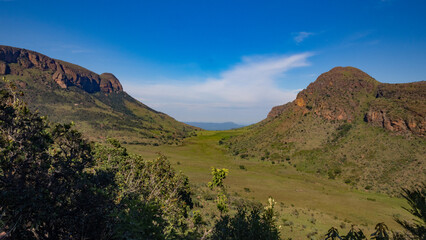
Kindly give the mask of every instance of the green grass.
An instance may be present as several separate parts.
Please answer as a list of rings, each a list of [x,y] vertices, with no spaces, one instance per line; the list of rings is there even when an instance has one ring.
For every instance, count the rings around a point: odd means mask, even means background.
[[[165,145],[156,147],[150,146],[129,145],[125,146],[132,152],[140,154],[147,159],[153,158],[159,153],[166,155],[175,167],[188,176],[193,186],[196,197],[205,191],[205,184],[211,180],[210,172],[212,167],[229,169],[229,175],[225,182],[231,195],[237,195],[245,199],[253,199],[266,204],[268,196],[272,196],[278,203],[276,208],[279,213],[278,224],[282,225],[282,232],[283,236],[295,239],[306,239],[307,234],[317,232],[316,237],[326,233],[327,229],[333,226],[340,228],[344,226],[342,233],[346,233],[352,224],[356,224],[363,229],[365,233],[373,232],[374,224],[384,221],[391,229],[400,230],[399,226],[394,221],[392,217],[398,215],[410,220],[410,216],[400,207],[406,205],[404,200],[377,193],[357,190],[342,182],[328,179],[324,177],[298,171],[287,163],[276,164],[252,158],[245,159],[229,154],[225,146],[217,144],[222,139],[244,133],[248,130],[233,130],[231,131],[202,131],[196,136],[185,139],[182,145],[178,146]],[[204,207],[201,211],[214,208],[210,203],[209,207]],[[294,224],[287,227],[289,221]],[[240,169],[241,164],[246,169]]]

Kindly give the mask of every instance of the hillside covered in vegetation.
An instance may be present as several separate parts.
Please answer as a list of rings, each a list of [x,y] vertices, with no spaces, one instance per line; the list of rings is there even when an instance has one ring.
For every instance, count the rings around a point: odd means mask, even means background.
[[[300,92],[294,101],[281,106],[274,107],[265,120],[249,127],[247,132],[239,136],[222,140],[232,154],[244,159],[253,159],[292,166],[301,171],[325,176],[331,179],[337,179],[355,187],[368,190],[372,189],[387,193],[397,193],[401,187],[408,187],[417,182],[426,180],[426,144],[425,140],[426,116],[426,81],[402,84],[383,84],[358,69],[350,67],[337,67],[321,75],[304,90]]]
[[[16,84],[19,89],[25,92],[24,99],[32,110],[38,110],[40,114],[48,116],[53,122],[67,123],[72,121],[76,123],[76,128],[84,132],[86,136],[93,140],[97,139],[104,140],[108,137],[113,137],[127,143],[149,145],[178,143],[185,137],[189,136],[196,128],[179,122],[167,115],[152,109],[128,95],[123,89],[118,79],[112,73],[104,73],[99,75],[84,68],[67,62],[50,58],[42,54],[28,50],[0,45],[0,75],[5,76]],[[0,87],[4,87],[4,83],[0,83]]]

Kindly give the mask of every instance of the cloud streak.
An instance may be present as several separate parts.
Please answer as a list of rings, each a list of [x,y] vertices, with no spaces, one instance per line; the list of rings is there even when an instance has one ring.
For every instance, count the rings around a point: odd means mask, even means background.
[[[302,31],[302,32],[295,33],[294,36],[295,34],[294,38],[293,38],[296,43],[300,43],[304,41],[304,40],[310,36],[314,35],[314,33],[312,32],[306,32]]]
[[[271,107],[280,104],[293,100],[299,90],[289,90],[277,88],[277,82],[284,77],[285,73],[294,68],[310,65],[307,60],[312,53],[303,53],[289,56],[283,56],[267,57],[263,56],[247,57],[243,57],[242,62],[219,74],[218,78],[209,78],[205,79],[200,82],[179,82],[156,84],[141,84],[130,86],[125,90],[146,104],[156,109],[164,112],[182,121],[206,121],[213,122],[232,121],[240,123],[251,123],[256,122],[264,118]]]

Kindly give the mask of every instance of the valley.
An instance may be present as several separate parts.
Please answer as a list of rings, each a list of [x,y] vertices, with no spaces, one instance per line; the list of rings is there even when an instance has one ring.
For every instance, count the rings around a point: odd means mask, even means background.
[[[145,105],[124,92],[119,80],[110,73],[97,74],[80,66],[54,59],[33,51],[0,45],[0,73],[7,80],[0,84],[4,98],[4,118],[8,119],[10,109],[26,116],[25,104],[15,100],[17,96],[27,103],[29,109],[47,117],[40,120],[44,125],[41,132],[49,137],[57,123],[73,123],[63,127],[65,132],[71,130],[71,125],[89,141],[86,157],[98,164],[85,166],[87,172],[98,173],[105,171],[115,177],[113,186],[120,186],[120,195],[115,196],[115,190],[108,193],[115,208],[126,214],[129,199],[136,200],[138,204],[162,204],[160,209],[168,208],[176,191],[172,184],[182,186],[174,213],[164,211],[162,216],[169,225],[160,229],[161,236],[198,237],[208,233],[226,215],[220,209],[216,192],[225,191],[225,206],[229,205],[231,216],[241,207],[262,209],[270,196],[276,201],[273,226],[277,225],[282,239],[321,239],[330,227],[337,227],[344,235],[354,225],[371,235],[377,223],[384,222],[391,230],[402,231],[402,227],[395,222],[395,218],[411,219],[406,201],[399,196],[403,188],[409,188],[426,181],[425,136],[426,82],[395,84],[380,83],[363,71],[352,67],[336,67],[321,75],[298,94],[294,101],[272,108],[264,120],[252,125],[232,130],[209,131],[180,122]],[[212,168],[230,170],[224,182],[225,186],[222,190],[212,190],[206,185],[211,179]],[[144,192],[146,186],[154,187],[153,193],[162,185],[169,187],[155,199]],[[41,156],[56,158],[61,162],[67,162],[53,154],[58,150],[46,148]],[[1,123],[15,122],[27,132],[26,124],[19,125],[22,118],[17,117]],[[3,131],[3,139],[14,139],[15,131]],[[238,126],[232,123],[203,125],[231,128]],[[160,176],[164,173],[175,182],[168,186]],[[5,141],[1,144],[12,144],[17,150],[22,142]],[[5,154],[5,169],[11,166],[8,161],[16,161]],[[162,174],[153,178],[152,173],[157,171]],[[184,175],[174,176],[174,169]],[[198,213],[200,217],[198,221],[193,220]],[[194,228],[187,232],[187,225]],[[136,213],[137,218],[145,215]],[[140,230],[136,226],[135,235]],[[23,155],[26,161],[32,160]]]
[[[212,203],[203,199],[202,194],[207,189],[206,185],[211,178],[210,172],[212,167],[229,169],[229,176],[225,181],[225,185],[229,187],[230,195],[265,203],[270,195],[277,203],[276,209],[279,214],[278,223],[281,227],[282,238],[306,239],[306,235],[311,233],[314,237],[318,238],[326,233],[332,225],[340,229],[345,234],[354,223],[366,233],[373,232],[375,224],[379,222],[385,222],[391,229],[400,230],[400,226],[392,219],[396,216],[409,219],[409,214],[402,208],[407,206],[403,199],[392,197],[372,191],[357,190],[347,184],[318,175],[301,172],[287,163],[278,163],[264,162],[252,159],[245,159],[229,154],[224,146],[218,143],[222,139],[240,135],[248,131],[239,129],[226,131],[199,131],[196,136],[185,139],[182,145],[178,146],[163,145],[155,147],[149,146],[126,145],[130,152],[139,154],[146,159],[153,159],[160,153],[168,157],[174,168],[181,171],[189,177],[194,200],[201,196],[201,201],[205,206],[201,211],[208,208]]]

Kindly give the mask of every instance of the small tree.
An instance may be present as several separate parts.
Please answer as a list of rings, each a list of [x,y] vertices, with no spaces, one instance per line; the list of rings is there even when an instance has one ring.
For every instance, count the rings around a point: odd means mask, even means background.
[[[390,240],[388,232],[389,230],[387,226],[387,225],[382,222],[383,223],[379,223],[375,226],[375,230],[376,230],[372,235],[371,233],[372,239],[383,240]]]
[[[324,236],[326,236],[325,240],[329,239],[333,240],[338,239],[342,239],[339,234],[338,229],[337,229],[333,227],[331,227],[328,231],[328,233]]]
[[[213,166],[212,170],[211,175],[212,173],[212,181],[208,183],[208,187],[213,190],[213,189],[217,187],[223,190],[224,190],[224,186],[223,181],[226,177],[228,174],[229,170],[224,168],[220,169],[214,168]]]
[[[228,212],[228,203],[227,205],[228,200],[226,195],[226,191],[225,187],[223,183],[224,180],[228,174],[229,170],[224,168],[221,169],[213,168],[211,173],[212,175],[212,181],[208,183],[208,187],[212,190],[216,188],[219,188],[219,193],[218,193],[216,201],[217,207],[221,214]]]
[[[352,225],[350,230],[347,235],[342,238],[345,240],[359,240],[366,239],[366,237],[361,229],[356,230],[354,227],[354,225]]]

